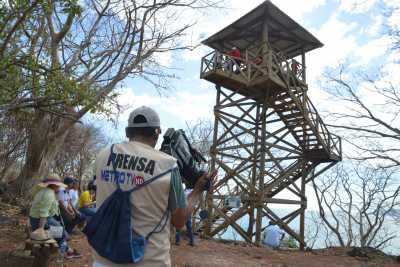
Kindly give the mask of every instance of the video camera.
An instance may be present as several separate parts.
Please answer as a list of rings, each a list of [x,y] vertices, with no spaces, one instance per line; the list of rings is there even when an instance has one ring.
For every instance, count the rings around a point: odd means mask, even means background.
[[[199,164],[202,162],[206,162],[206,159],[195,149],[191,145],[183,130],[176,130],[173,128],[169,128],[164,135],[164,139],[161,145],[161,151],[170,155],[177,159],[178,167],[182,178],[187,188],[193,189],[196,183],[199,178],[206,172],[200,169]]]

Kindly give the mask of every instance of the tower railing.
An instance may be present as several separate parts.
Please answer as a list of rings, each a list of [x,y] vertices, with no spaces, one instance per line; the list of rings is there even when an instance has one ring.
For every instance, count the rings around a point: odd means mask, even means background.
[[[260,48],[256,54],[245,50],[244,57],[236,58],[218,51],[212,51],[201,59],[201,77],[207,79],[207,74],[212,73],[217,73],[225,77],[234,79],[241,82],[245,86],[250,88],[260,79],[273,77],[281,82],[282,86],[282,95],[277,97],[274,101],[275,105],[285,104],[285,98],[295,103],[296,109],[300,111],[317,139],[319,140],[318,145],[311,145],[305,148],[306,150],[323,149],[333,158],[340,159],[341,151],[341,142],[340,138],[330,133],[327,127],[321,118],[316,109],[307,95],[307,85],[305,84],[303,72],[305,71],[305,66],[299,65],[295,72],[290,61],[283,53],[276,51],[270,47],[266,50],[265,46]],[[265,51],[263,54],[259,51]]]

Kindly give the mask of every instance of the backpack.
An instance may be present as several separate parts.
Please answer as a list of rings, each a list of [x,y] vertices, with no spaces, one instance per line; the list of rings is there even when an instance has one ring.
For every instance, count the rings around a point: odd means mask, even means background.
[[[95,214],[87,224],[83,231],[86,236],[89,243],[99,255],[117,264],[134,263],[138,263],[143,259],[147,243],[152,234],[161,232],[166,227],[169,215],[168,207],[159,222],[150,233],[145,236],[140,235],[133,230],[134,223],[132,217],[130,198],[131,193],[138,190],[172,171],[175,168],[172,168],[147,180],[142,184],[135,187],[129,190],[123,191],[120,186],[118,176],[116,180],[117,188],[104,202],[99,208]],[[116,165],[114,160],[113,163],[114,176],[117,176]],[[115,153],[113,151],[114,144],[111,147],[111,153]]]

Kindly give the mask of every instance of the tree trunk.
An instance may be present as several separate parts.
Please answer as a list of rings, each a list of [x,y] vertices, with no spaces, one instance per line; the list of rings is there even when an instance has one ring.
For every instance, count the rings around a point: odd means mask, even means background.
[[[60,129],[63,129],[66,123],[71,123],[65,119],[58,118],[54,119],[47,115],[37,114],[30,130],[25,162],[21,172],[17,179],[16,186],[16,192],[21,196],[35,183],[46,175],[48,174],[51,162],[53,161],[57,153],[61,148],[67,134],[68,134],[68,129],[60,134]]]
[[[249,222],[247,230],[247,235],[251,240],[253,236],[253,234],[255,221],[254,216],[254,207],[251,207],[251,212],[250,210],[248,214],[249,216]]]

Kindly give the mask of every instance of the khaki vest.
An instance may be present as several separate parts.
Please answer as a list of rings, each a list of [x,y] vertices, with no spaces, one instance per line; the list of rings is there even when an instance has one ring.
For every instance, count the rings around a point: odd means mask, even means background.
[[[176,159],[145,144],[137,142],[126,142],[114,145],[114,151],[117,155],[115,159],[118,166],[117,171],[120,172],[120,184],[122,189],[127,190],[132,188],[146,180],[169,169],[176,166]],[[168,205],[168,198],[170,189],[171,173],[169,173],[149,184],[131,194],[133,229],[138,233],[144,236],[153,230],[162,217]],[[154,233],[150,238],[145,253],[143,261],[137,264],[115,264],[100,256],[92,249],[95,261],[109,267],[139,267],[150,266],[155,267],[160,266],[171,266],[170,257],[170,218],[164,229],[159,233]],[[96,199],[98,207],[102,204],[107,197],[116,189],[116,185],[110,173],[113,169],[110,159],[110,148],[108,147],[100,152],[96,160],[96,172],[97,194]]]

